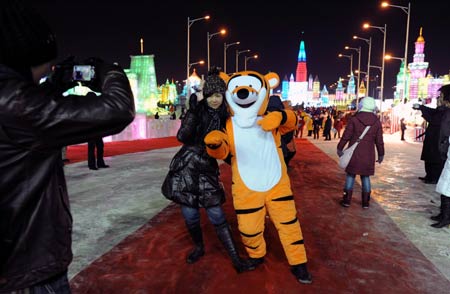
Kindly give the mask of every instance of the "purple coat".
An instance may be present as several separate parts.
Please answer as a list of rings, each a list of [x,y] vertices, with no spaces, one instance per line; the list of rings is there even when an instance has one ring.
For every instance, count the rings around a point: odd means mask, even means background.
[[[349,142],[349,146],[355,143],[364,130],[366,126],[371,126],[368,131],[355,150],[351,159],[345,171],[350,174],[369,176],[374,175],[375,167],[375,145],[377,149],[378,156],[384,156],[384,144],[381,124],[378,118],[375,114],[368,112],[358,112],[355,116],[350,119],[344,132],[342,137],[337,146],[337,150],[343,150],[347,143]]]

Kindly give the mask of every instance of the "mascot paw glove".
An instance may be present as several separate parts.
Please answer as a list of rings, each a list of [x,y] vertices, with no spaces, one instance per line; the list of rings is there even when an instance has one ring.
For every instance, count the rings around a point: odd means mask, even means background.
[[[274,111],[269,113],[263,118],[257,122],[262,128],[265,131],[271,131],[279,127],[283,118],[283,114],[282,113],[278,111]]]
[[[216,149],[221,146],[224,141],[226,141],[226,136],[223,132],[216,130],[214,130],[206,135],[204,139],[204,142],[208,148],[215,149]]]

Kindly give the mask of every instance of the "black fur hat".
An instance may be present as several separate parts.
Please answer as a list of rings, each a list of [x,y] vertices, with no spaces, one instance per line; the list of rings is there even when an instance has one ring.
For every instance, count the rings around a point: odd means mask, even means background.
[[[223,96],[226,90],[226,84],[224,80],[219,76],[220,70],[219,68],[211,68],[205,80],[205,82],[203,88],[203,94],[205,98],[209,97],[215,93],[221,93]]]
[[[0,6],[0,64],[4,64],[14,69],[20,70],[45,63],[57,57],[57,49],[55,37],[48,25],[36,11],[29,7],[21,0],[2,0]]]
[[[444,97],[443,98],[444,101],[450,101],[450,84],[446,84],[448,85],[443,85],[445,86],[440,87],[439,91],[442,93]]]

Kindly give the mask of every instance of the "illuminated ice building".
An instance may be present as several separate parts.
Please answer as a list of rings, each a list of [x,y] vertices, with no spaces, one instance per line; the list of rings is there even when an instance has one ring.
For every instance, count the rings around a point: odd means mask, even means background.
[[[397,78],[396,90],[393,98],[401,100],[407,96],[411,101],[419,98],[424,99],[432,99],[438,97],[438,89],[442,86],[450,83],[449,74],[438,76],[433,76],[429,67],[429,63],[425,61],[425,56],[424,52],[425,46],[425,41],[422,35],[422,28],[420,28],[419,36],[415,43],[415,51],[412,62],[408,64],[408,71],[404,74],[404,63],[402,62]],[[404,95],[405,82],[406,84],[406,95]],[[406,74],[406,79],[403,77]]]
[[[307,76],[307,62],[306,57],[305,44],[303,40],[301,40],[297,61],[296,76],[291,73],[289,79],[285,76],[282,82],[281,96],[282,100],[290,100],[292,105],[295,105],[304,103],[305,106],[311,106],[328,105],[328,96],[323,98],[326,100],[326,104],[321,98],[320,83],[317,76],[313,79],[312,75]]]

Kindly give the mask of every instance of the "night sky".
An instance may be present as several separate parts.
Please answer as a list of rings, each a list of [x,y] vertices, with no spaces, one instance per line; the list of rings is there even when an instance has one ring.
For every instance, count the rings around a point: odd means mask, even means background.
[[[301,37],[305,40],[307,57],[308,73],[319,77],[320,82],[328,87],[340,77],[346,76],[350,69],[350,59],[337,57],[338,53],[354,54],[354,70],[357,66],[358,53],[354,51],[344,50],[344,46],[362,47],[361,60],[361,70],[366,71],[368,47],[365,42],[351,39],[355,34],[365,38],[372,36],[372,65],[381,66],[383,35],[378,29],[362,30],[362,24],[367,21],[376,26],[387,24],[387,40],[386,51],[397,57],[404,57],[404,51],[407,15],[398,8],[380,8],[381,1],[370,0],[354,1],[185,1],[181,5],[174,1],[109,1],[97,0],[57,1],[32,1],[56,33],[60,50],[60,58],[69,55],[74,55],[81,59],[92,56],[98,56],[109,61],[117,61],[126,69],[130,64],[130,55],[140,54],[139,38],[144,38],[144,54],[154,54],[158,85],[167,80],[184,80],[186,72],[187,18],[195,19],[209,14],[212,19],[197,21],[190,27],[191,63],[207,57],[207,32],[214,33],[223,27],[229,31],[225,36],[215,35],[210,41],[210,53],[211,65],[223,66],[223,54],[224,42],[229,43],[240,41],[241,45],[229,47],[227,51],[227,72],[235,70],[235,50],[251,49],[250,55],[259,54],[259,59],[249,59],[246,68],[264,73],[271,71],[277,72],[282,79],[295,71]],[[447,74],[450,69],[450,1],[432,0],[411,1],[411,15],[408,62],[412,62],[414,43],[419,34],[419,29],[422,25],[425,40],[425,61],[429,61],[432,74]],[[396,74],[400,65],[400,60],[385,61],[385,98],[392,97]],[[397,0],[389,3],[401,6],[408,6],[408,0]],[[199,74],[206,74],[206,65],[196,67]],[[245,54],[241,54],[239,67],[243,71]],[[371,75],[380,74],[378,70],[372,69]]]

